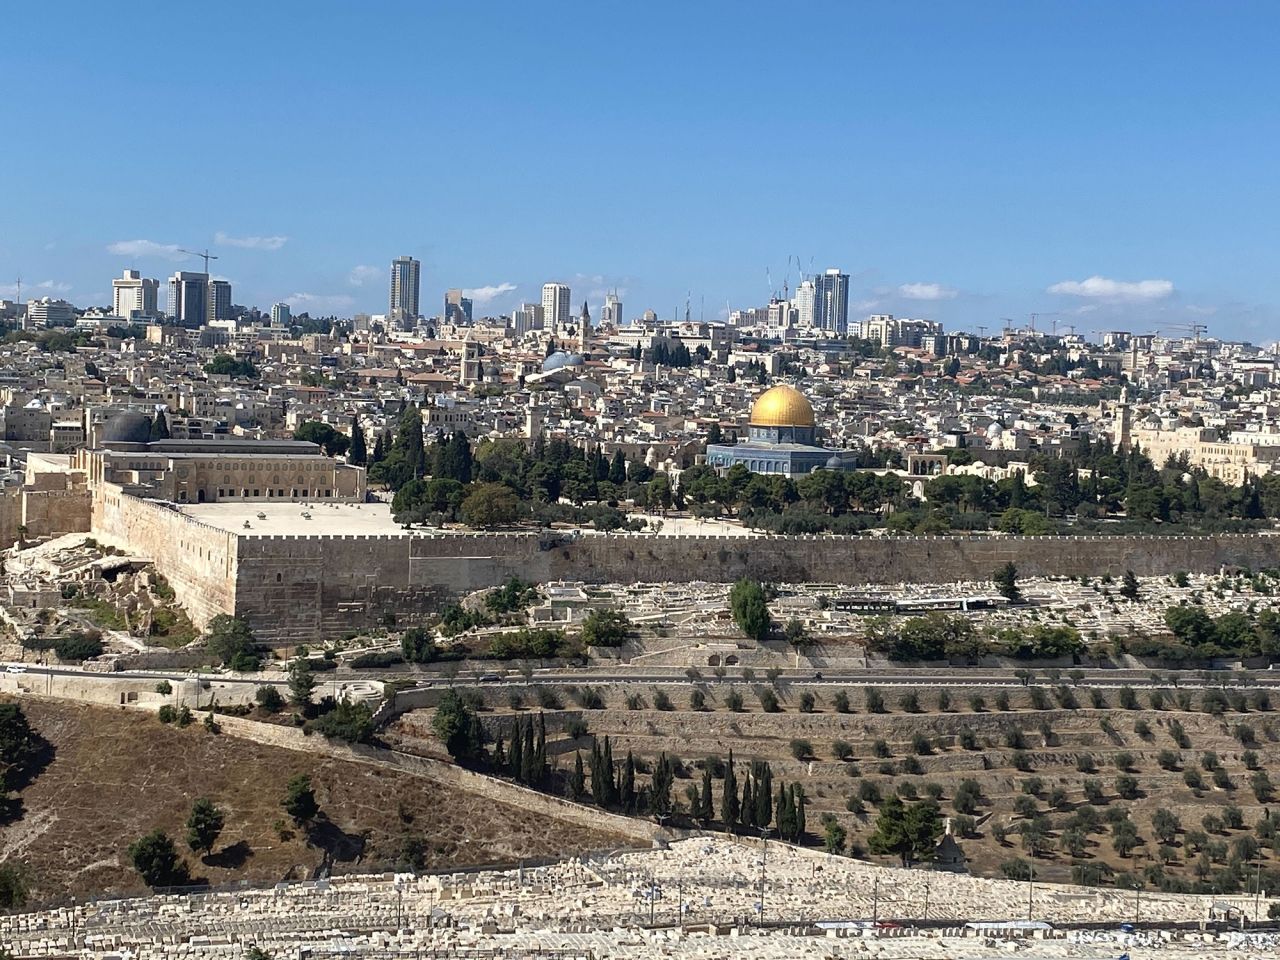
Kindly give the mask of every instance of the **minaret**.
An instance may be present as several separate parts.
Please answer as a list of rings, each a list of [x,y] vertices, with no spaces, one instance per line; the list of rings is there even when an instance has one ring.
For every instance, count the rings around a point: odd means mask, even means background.
[[[591,325],[591,317],[589,312],[588,303],[584,300],[580,316],[579,325],[579,352],[585,355],[590,348],[592,330]]]

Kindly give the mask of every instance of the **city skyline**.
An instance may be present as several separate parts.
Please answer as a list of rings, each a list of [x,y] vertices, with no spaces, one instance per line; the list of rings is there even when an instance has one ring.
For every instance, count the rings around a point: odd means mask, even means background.
[[[500,4],[503,30],[486,30],[493,11],[404,9],[405,33],[480,36],[484,70],[472,70],[467,45],[444,45],[429,80],[372,54],[379,17],[324,2],[307,6],[313,40],[294,45],[291,10],[231,5],[239,15],[204,27],[240,67],[217,85],[177,76],[160,85],[146,61],[120,61],[108,75],[93,67],[102,48],[136,27],[88,4],[70,4],[84,27],[59,37],[63,71],[41,69],[38,39],[54,29],[53,10],[15,10],[11,130],[45,130],[52,115],[87,139],[107,133],[121,101],[144,113],[157,144],[172,131],[184,105],[200,102],[224,147],[183,162],[137,150],[104,158],[69,149],[53,160],[12,151],[0,168],[0,297],[11,297],[19,275],[25,296],[64,296],[81,307],[112,304],[111,279],[129,268],[156,279],[199,265],[178,250],[211,247],[238,303],[346,316],[386,310],[386,263],[405,252],[422,261],[423,302],[439,303],[450,288],[473,300],[475,316],[510,312],[558,277],[597,310],[615,287],[632,317],[649,308],[669,317],[691,299],[694,316],[765,305],[770,293],[834,265],[849,274],[849,321],[877,312],[933,319],[957,330],[1041,317],[1041,325],[1147,329],[1204,321],[1214,335],[1268,342],[1280,320],[1280,280],[1271,268],[1276,201],[1265,160],[1277,132],[1272,102],[1278,89],[1263,45],[1277,17],[1266,5],[1235,5],[1229,17],[1207,4],[1181,5],[1175,22],[1141,5],[984,3],[969,9],[886,10],[851,4],[806,4],[810,16],[851,37],[851,61],[772,66],[766,54],[777,41],[768,6],[748,5],[729,23],[714,4],[682,13],[678,31],[661,3],[608,28],[568,5],[553,32],[538,11]],[[197,182],[217,198],[215,219],[162,201]],[[618,67],[579,83],[580,52],[607,44]],[[536,157],[507,149],[544,128],[564,130]],[[407,108],[402,150],[380,150],[381,130]],[[519,53],[550,42],[542,76],[525,77]],[[816,147],[799,140],[795,124],[811,115]],[[349,57],[353,69],[331,76],[324,62]],[[158,21],[162,7],[143,7],[140,16]],[[434,130],[454,130],[444,150]]]

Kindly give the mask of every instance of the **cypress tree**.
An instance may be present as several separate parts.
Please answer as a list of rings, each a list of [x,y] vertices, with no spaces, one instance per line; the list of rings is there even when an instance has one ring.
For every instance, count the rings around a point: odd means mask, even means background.
[[[622,780],[620,788],[620,797],[623,808],[627,813],[634,813],[636,804],[635,777],[635,762],[632,754],[629,750],[623,767]]]
[[[796,783],[793,787],[794,795],[792,803],[794,811],[795,829],[794,842],[802,842],[806,833],[805,800],[802,784]]]
[[[721,810],[721,818],[726,830],[732,833],[737,823],[739,814],[737,789],[732,750],[730,750],[722,787]]]
[[[534,730],[531,718],[525,726],[522,749],[522,764],[520,780],[527,785],[531,785],[533,781],[536,760]]]
[[[533,775],[533,784],[540,785],[545,783],[549,770],[546,758],[546,733],[544,716],[540,711],[538,718],[537,738],[534,756]]]
[[[602,755],[598,741],[593,738],[590,762],[591,772],[591,791],[593,802],[598,806],[603,807],[605,803],[606,792],[604,783]]]
[[[713,817],[712,782],[710,766],[704,766],[697,816],[705,827]]]
[[[573,799],[578,800],[582,797],[585,789],[585,779],[582,759],[580,751],[576,751],[574,771],[570,781],[570,789]]]
[[[375,440],[374,447],[370,459],[369,464],[378,463],[384,460],[386,456],[385,433],[379,432]]]
[[[495,770],[502,772],[506,765],[506,759],[504,749],[503,738],[500,734],[496,739],[493,763]]]
[[[357,417],[353,417],[351,424],[351,440],[349,454],[349,460],[353,465],[364,466],[368,458],[366,440],[364,432]]]
[[[742,825],[747,828],[755,826],[754,818],[755,810],[753,792],[753,784],[750,769],[744,778],[743,790],[739,808]]]
[[[611,742],[610,737],[606,736],[602,760],[604,780],[605,806],[614,807],[617,803],[616,771],[613,760]]]
[[[523,755],[522,718],[516,716],[509,755],[509,771],[512,778],[517,782],[521,780],[523,773]]]
[[[622,450],[618,449],[615,453],[609,468],[608,480],[617,485],[623,485],[626,481],[626,460]]]

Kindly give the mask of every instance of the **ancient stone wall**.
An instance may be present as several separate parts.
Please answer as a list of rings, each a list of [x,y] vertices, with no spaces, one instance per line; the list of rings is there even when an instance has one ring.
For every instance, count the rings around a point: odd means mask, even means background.
[[[203,628],[214,615],[236,612],[236,581],[237,547],[235,535],[192,519],[164,503],[130,496],[114,485],[103,483],[96,489],[92,504],[92,533],[102,542],[151,559],[159,573],[165,576],[175,591],[176,597],[196,626]],[[288,617],[297,611],[277,611],[277,616]]]
[[[744,576],[779,582],[815,582],[845,584],[989,580],[994,569],[1011,560],[1023,575],[1121,575],[1129,569],[1142,576],[1214,571],[1225,565],[1280,568],[1280,537],[1265,534],[1188,537],[942,537],[935,538],[789,537],[676,537],[633,535],[590,536],[543,550],[536,534],[476,534],[409,537],[240,537],[235,596],[237,613],[250,621],[261,636],[278,642],[327,638],[394,619],[401,624],[423,619],[447,597],[499,584],[512,575],[528,581],[579,580],[590,582],[731,581]]]

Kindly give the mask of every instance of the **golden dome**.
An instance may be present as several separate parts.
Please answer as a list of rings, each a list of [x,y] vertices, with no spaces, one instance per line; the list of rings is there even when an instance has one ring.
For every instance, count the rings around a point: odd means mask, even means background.
[[[749,423],[754,426],[787,427],[813,427],[815,423],[813,408],[803,394],[792,387],[785,385],[778,385],[767,390],[756,399],[753,405]]]

